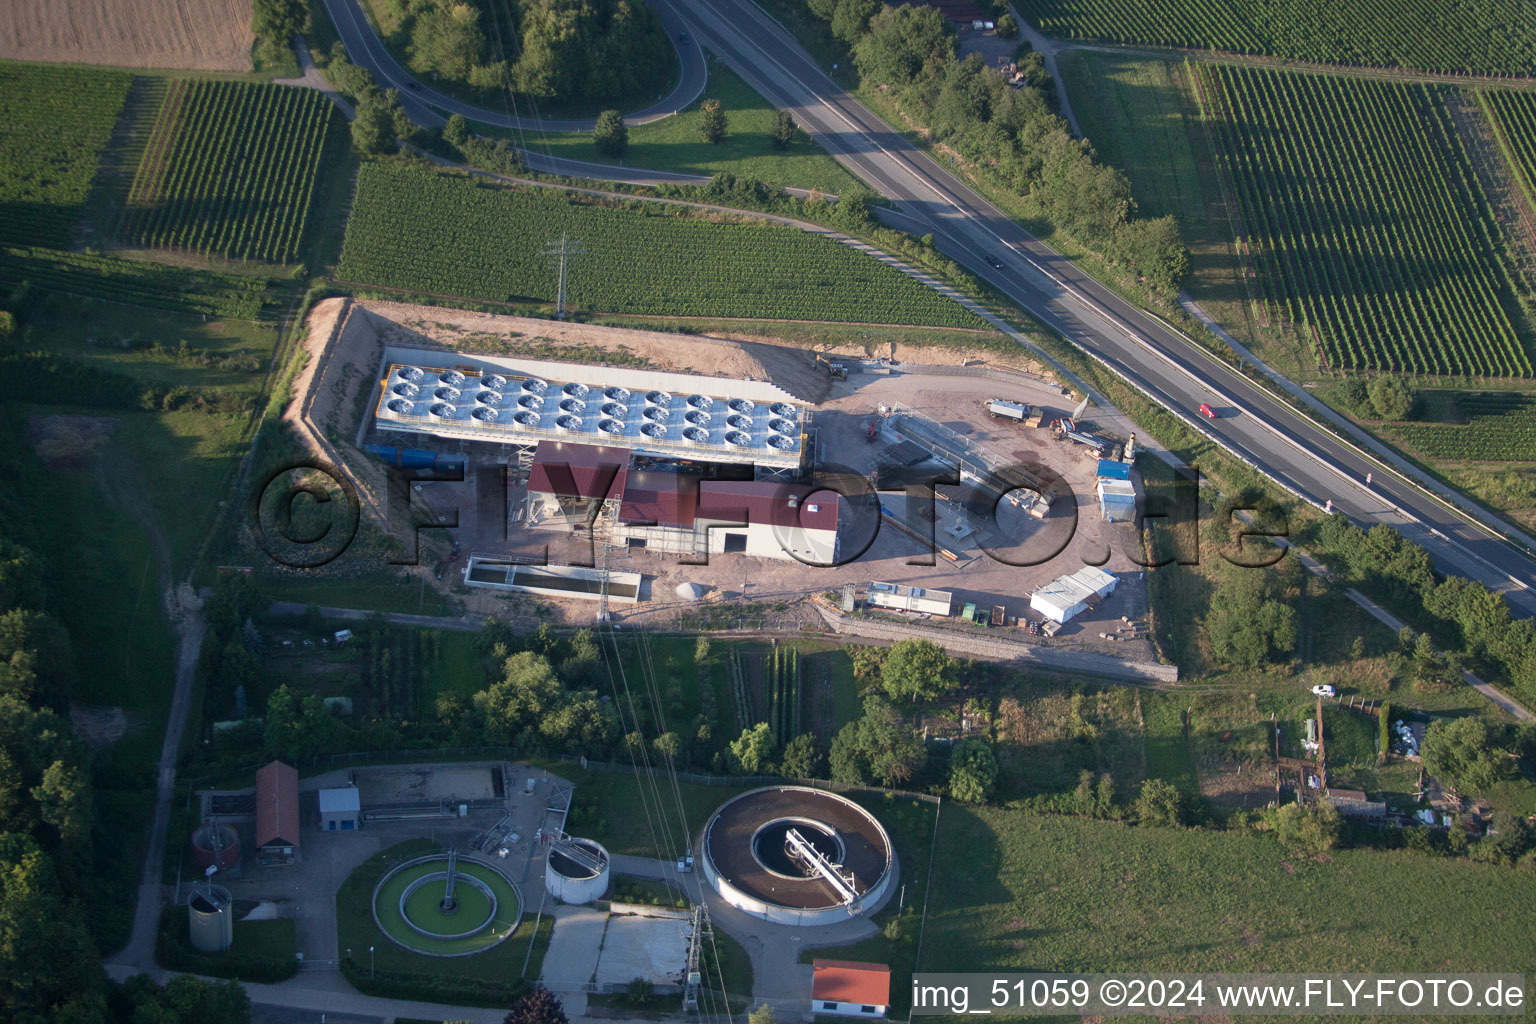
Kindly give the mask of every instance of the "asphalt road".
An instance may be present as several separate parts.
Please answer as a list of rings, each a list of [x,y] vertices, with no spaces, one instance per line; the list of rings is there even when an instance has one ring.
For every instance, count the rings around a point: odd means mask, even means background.
[[[932,233],[938,248],[1136,384],[1144,392],[1282,484],[1320,506],[1329,501],[1362,524],[1388,523],[1427,549],[1442,570],[1473,578],[1506,593],[1516,614],[1536,615],[1536,597],[1527,588],[1536,581],[1536,562],[1510,544],[1463,520],[1414,484],[1405,481],[1255,385],[1146,312],[1131,305],[1070,264],[888,126],[828,77],[777,22],[748,0],[674,0],[692,32],[775,105],[793,110],[798,122],[855,174],[893,202],[892,224],[919,233]],[[1208,421],[1194,411],[1203,402],[1215,407],[1220,417]]]
[[[398,89],[407,112],[416,123],[431,126],[445,122],[444,113],[459,114],[467,119],[519,131],[584,132],[593,130],[596,120],[561,120],[519,116],[512,108],[499,113],[453,99],[416,80],[394,60],[368,20],[359,0],[325,0],[325,6],[353,62],[370,70],[381,87]],[[678,37],[687,30],[670,0],[649,0],[677,52],[681,70],[679,81],[670,93],[649,106],[626,115],[623,121],[632,126],[664,118],[687,106],[703,91],[707,77],[707,65],[697,39],[682,43]]]

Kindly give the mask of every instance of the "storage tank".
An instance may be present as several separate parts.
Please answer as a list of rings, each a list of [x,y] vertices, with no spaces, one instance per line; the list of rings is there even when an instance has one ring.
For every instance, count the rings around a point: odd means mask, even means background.
[[[602,845],[593,840],[582,838],[563,838],[552,844],[546,866],[546,887],[550,894],[568,904],[587,904],[599,898],[607,891],[610,878],[609,854]]]
[[[231,946],[233,935],[233,913],[231,893],[224,887],[211,884],[198,884],[193,887],[193,892],[188,904],[190,941],[194,949],[206,953],[217,953],[226,951]]]
[[[232,826],[221,824],[205,824],[196,830],[192,837],[193,861],[200,870],[214,865],[221,871],[231,871],[239,864],[241,852],[238,834]]]

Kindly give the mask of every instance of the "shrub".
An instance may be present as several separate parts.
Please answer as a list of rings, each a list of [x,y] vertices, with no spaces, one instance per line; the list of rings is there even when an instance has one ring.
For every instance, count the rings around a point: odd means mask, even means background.
[[[596,149],[602,154],[613,157],[623,156],[628,144],[627,129],[620,112],[615,109],[608,109],[599,113],[593,133],[593,142]]]

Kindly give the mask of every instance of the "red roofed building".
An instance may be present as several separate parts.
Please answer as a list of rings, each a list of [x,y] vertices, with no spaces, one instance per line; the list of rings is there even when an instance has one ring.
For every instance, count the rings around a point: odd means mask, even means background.
[[[889,1009],[890,966],[863,962],[822,959],[814,959],[813,964],[812,996],[814,1013],[818,1015],[838,1015],[862,1017],[884,1017]]]
[[[662,471],[632,471],[627,477],[614,533],[629,546],[689,555],[739,553],[760,557],[796,559],[813,564],[833,564],[837,558],[839,509],[837,493],[808,486],[775,481],[719,480]]]
[[[298,774],[296,769],[278,761],[273,761],[257,771],[255,792],[256,844],[258,855],[265,864],[292,864],[297,858],[299,841]]]
[[[529,524],[550,523],[586,523],[592,520],[594,507],[610,500],[618,501],[623,493],[631,453],[628,449],[571,442],[540,441],[535,452],[527,486],[529,497]]]
[[[696,516],[697,527],[708,529],[708,553],[713,554],[738,552],[756,556],[795,559],[814,564],[833,564],[837,561],[839,496],[833,491],[775,481],[705,481],[700,486]]]

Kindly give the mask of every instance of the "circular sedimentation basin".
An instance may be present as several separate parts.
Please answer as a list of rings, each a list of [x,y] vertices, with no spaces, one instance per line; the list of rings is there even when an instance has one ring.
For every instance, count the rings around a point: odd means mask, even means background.
[[[378,927],[398,945],[422,955],[445,957],[469,956],[493,948],[511,936],[521,919],[522,902],[515,884],[496,867],[478,859],[458,857],[455,890],[456,909],[450,914],[440,908],[446,882],[447,854],[431,854],[396,866],[381,879],[373,894],[373,914]]]

